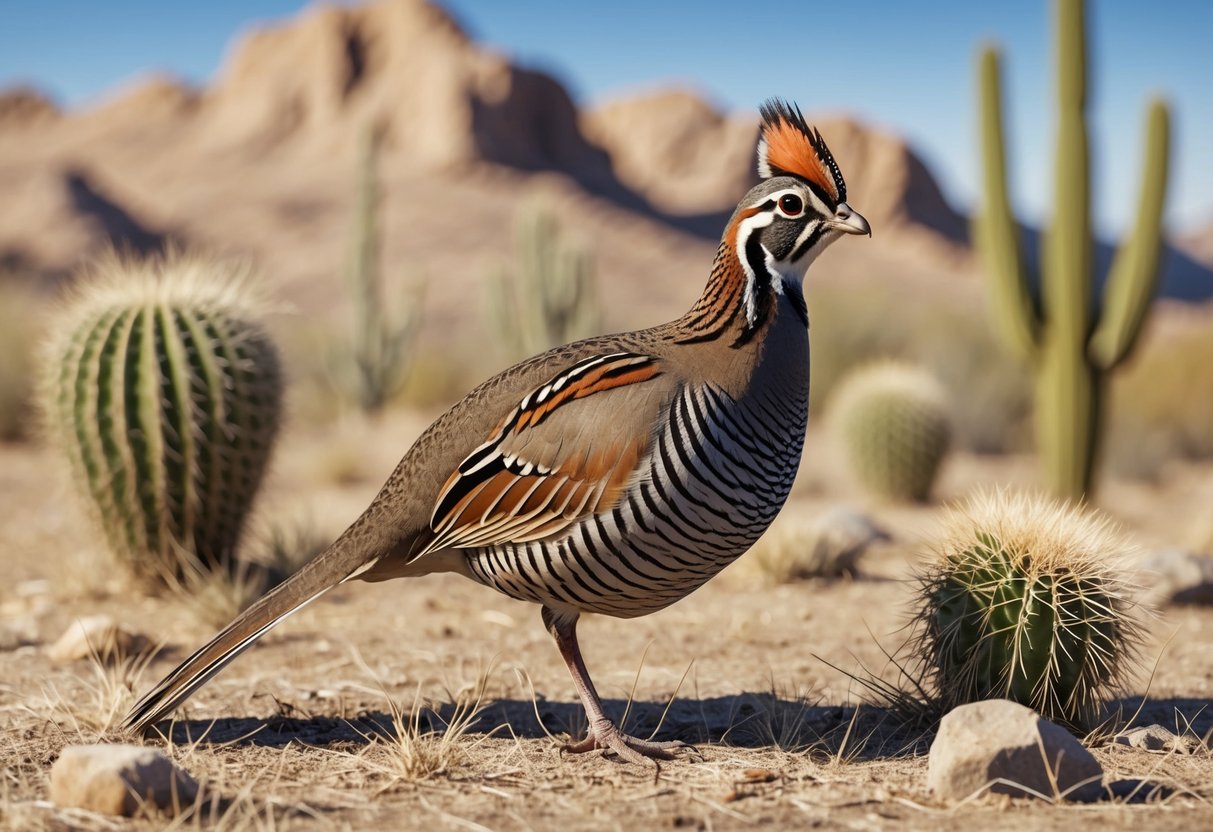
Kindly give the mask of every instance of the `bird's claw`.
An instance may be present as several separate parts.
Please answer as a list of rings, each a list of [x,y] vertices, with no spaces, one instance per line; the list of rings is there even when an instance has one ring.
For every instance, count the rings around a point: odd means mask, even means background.
[[[587,736],[580,741],[563,745],[560,753],[579,754],[601,749],[604,756],[615,756],[624,761],[639,765],[657,765],[657,761],[676,759],[677,752],[686,752],[698,761],[702,761],[703,757],[696,747],[681,740],[663,741],[659,742],[641,739],[621,732],[613,723],[604,720],[591,728]]]

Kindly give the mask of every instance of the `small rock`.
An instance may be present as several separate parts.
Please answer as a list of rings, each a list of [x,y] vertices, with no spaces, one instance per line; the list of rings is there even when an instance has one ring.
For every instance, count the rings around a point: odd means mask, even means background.
[[[1181,550],[1166,550],[1155,553],[1140,563],[1140,567],[1147,587],[1146,599],[1155,604],[1195,604],[1206,605],[1213,604],[1213,557],[1193,553]]]
[[[96,656],[103,661],[117,661],[126,656],[134,655],[148,650],[149,642],[145,637],[122,628],[109,615],[94,615],[75,620],[55,643],[47,649],[47,654],[56,661],[65,662]]]
[[[811,574],[822,577],[836,577],[855,572],[858,561],[873,544],[891,540],[890,536],[867,515],[860,511],[840,505],[828,511],[819,517],[813,525],[812,546],[808,561],[808,570]]]
[[[1114,744],[1150,751],[1173,752],[1183,754],[1194,754],[1201,746],[1200,740],[1193,736],[1178,735],[1158,723],[1131,729],[1121,733],[1114,738]]]
[[[928,763],[928,785],[939,798],[957,800],[965,799],[984,790],[1018,797],[1061,795],[1070,800],[1090,801],[1101,797],[1103,771],[1098,761],[1065,729],[1041,717],[1031,709],[1007,700],[988,700],[958,707],[945,715],[930,749]]]
[[[65,747],[50,771],[50,798],[58,806],[79,808],[110,815],[132,816],[145,804],[175,814],[193,803],[198,793],[198,784],[189,773],[179,768],[159,750],[128,745],[92,745]]]

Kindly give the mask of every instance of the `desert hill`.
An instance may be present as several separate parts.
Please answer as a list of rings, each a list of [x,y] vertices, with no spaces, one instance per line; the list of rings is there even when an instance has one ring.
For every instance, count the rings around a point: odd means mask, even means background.
[[[561,83],[474,42],[444,10],[424,0],[383,0],[359,7],[319,7],[238,37],[213,81],[198,90],[161,75],[138,79],[89,108],[64,112],[28,89],[0,94],[0,266],[58,277],[110,242],[143,251],[173,240],[252,257],[261,265],[274,292],[304,314],[336,315],[349,243],[357,147],[362,133],[373,128],[383,136],[384,254],[389,276],[422,275],[433,279],[430,316],[438,332],[474,312],[481,282],[492,264],[509,255],[512,214],[536,190],[557,206],[568,226],[594,246],[611,308],[630,310],[607,318],[613,326],[652,321],[680,311],[698,292],[725,218],[753,178],[754,114],[724,115],[692,93],[668,92],[623,99],[580,113]],[[844,118],[824,118],[818,123],[848,176],[852,202],[874,225],[875,239],[831,251],[815,271],[842,279],[861,274],[944,280],[973,269],[964,218],[947,204],[930,172],[901,139]]]
[[[729,115],[719,111],[697,94],[671,89],[614,100],[588,111],[584,117],[586,132],[610,152],[620,179],[661,209],[675,213],[709,210],[731,211],[740,196],[757,181],[753,160],[758,125],[753,113]],[[847,176],[849,201],[870,218],[881,237],[923,250],[933,258],[955,266],[966,252],[966,220],[945,201],[938,184],[919,157],[899,138],[846,117],[828,116],[814,118]]]

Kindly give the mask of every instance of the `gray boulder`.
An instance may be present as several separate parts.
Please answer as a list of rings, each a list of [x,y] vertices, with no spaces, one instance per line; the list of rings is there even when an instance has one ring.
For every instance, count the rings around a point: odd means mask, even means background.
[[[1085,801],[1098,799],[1103,793],[1101,765],[1081,743],[1065,729],[1043,718],[1027,707],[1007,700],[989,700],[958,707],[945,715],[929,751],[928,784],[935,795],[946,800],[962,800],[985,791],[1019,797],[1038,797]]]

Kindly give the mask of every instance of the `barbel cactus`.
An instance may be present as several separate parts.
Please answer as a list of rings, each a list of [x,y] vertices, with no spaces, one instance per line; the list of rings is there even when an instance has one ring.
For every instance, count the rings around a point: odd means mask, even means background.
[[[67,457],[76,483],[94,509],[109,546],[137,577],[153,582],[180,579],[187,563],[207,569],[230,569],[246,517],[264,473],[280,420],[282,383],[276,350],[257,319],[256,303],[248,296],[246,269],[171,252],[163,257],[138,260],[109,255],[79,277],[74,293],[55,322],[42,362],[42,400],[50,439]]]
[[[942,710],[983,699],[1006,698],[1037,710],[1042,716],[1084,732],[1094,727],[1106,702],[1122,691],[1143,635],[1128,584],[1118,569],[1127,549],[1116,530],[1105,520],[1051,499],[999,492],[979,495],[950,514],[944,541],[933,562],[920,573],[918,642],[913,647],[933,685]]]
[[[890,362],[883,362],[858,369],[843,381],[831,406],[831,422],[840,438],[850,466],[858,482],[867,490],[879,496],[897,500],[922,501],[928,498],[951,441],[951,427],[945,391],[928,372],[914,366]]]

